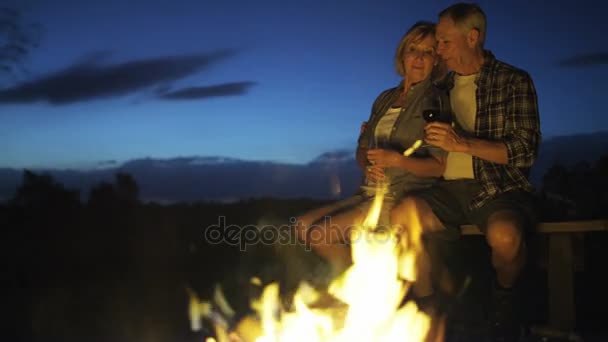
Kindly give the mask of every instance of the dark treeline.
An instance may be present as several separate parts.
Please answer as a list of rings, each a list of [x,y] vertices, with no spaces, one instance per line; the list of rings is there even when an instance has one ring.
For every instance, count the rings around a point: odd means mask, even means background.
[[[206,244],[204,237],[205,228],[217,223],[220,216],[226,217],[226,224],[243,226],[275,222],[289,223],[289,217],[322,203],[304,199],[284,200],[252,199],[230,204],[208,203],[161,205],[141,202],[138,198],[138,186],[132,177],[126,174],[117,174],[113,183],[103,183],[92,188],[87,202],[81,203],[79,193],[65,188],[48,176],[24,171],[23,181],[10,202],[0,206],[0,220],[5,234],[4,241],[10,276],[6,291],[15,312],[14,341],[79,341],[83,340],[118,341],[185,341],[189,335],[186,286],[193,288],[203,296],[210,292],[214,283],[239,269],[253,248],[243,253],[238,247],[221,244]]]
[[[557,164],[553,166],[545,173],[540,191],[540,198],[542,217],[547,220],[581,219],[604,218],[608,217],[608,155],[604,155],[594,163],[583,161],[569,167]]]
[[[231,245],[206,243],[204,233],[206,228],[220,223],[220,217],[226,217],[225,225],[244,225],[289,224],[289,218],[326,202],[309,199],[249,199],[234,203],[220,203],[206,202],[165,205],[141,202],[137,183],[129,174],[117,173],[112,183],[101,183],[91,189],[88,199],[82,201],[79,193],[64,187],[48,175],[24,171],[22,182],[12,199],[0,206],[0,223],[3,228],[5,257],[9,276],[4,288],[15,323],[11,325],[10,340],[15,341],[186,341],[197,339],[189,330],[186,287],[190,287],[203,296],[209,295],[215,282],[230,276],[240,284],[247,283],[249,275],[278,274],[267,269],[277,258],[276,246],[257,246],[244,252]],[[556,165],[549,170],[538,193],[543,220],[559,220],[605,218],[608,205],[608,155],[592,164],[582,163],[570,168]],[[313,263],[282,266],[294,269],[306,267],[318,262],[309,252],[305,254]],[[237,286],[227,296],[234,296],[243,290]],[[237,275],[242,269],[247,269],[247,275]],[[298,273],[308,273],[311,269],[303,269]]]

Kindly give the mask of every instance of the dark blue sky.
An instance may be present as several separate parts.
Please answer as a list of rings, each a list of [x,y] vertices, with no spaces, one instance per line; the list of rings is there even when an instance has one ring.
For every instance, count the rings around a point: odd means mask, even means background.
[[[354,149],[360,123],[367,118],[375,95],[400,81],[393,69],[393,53],[402,34],[418,19],[436,20],[436,14],[452,1],[356,0],[112,1],[8,0],[8,6],[19,10],[22,25],[40,24],[40,43],[18,62],[26,71],[0,75],[0,167],[93,167],[99,162],[112,160],[118,162],[140,157],[167,158],[179,156],[222,156],[245,159],[304,163],[329,150]],[[479,1],[489,18],[487,45],[499,59],[526,69],[532,76],[538,91],[543,137],[608,130],[608,118],[602,105],[607,94],[608,52],[604,19],[608,5],[599,1],[491,1]]]

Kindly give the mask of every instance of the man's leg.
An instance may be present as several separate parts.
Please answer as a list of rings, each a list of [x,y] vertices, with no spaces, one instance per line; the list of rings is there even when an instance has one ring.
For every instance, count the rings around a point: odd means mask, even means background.
[[[453,196],[450,184],[444,184],[419,192],[414,195],[407,197],[391,211],[391,222],[401,234],[400,239],[401,246],[404,250],[413,248],[417,249],[416,264],[416,278],[412,285],[412,292],[418,308],[424,312],[437,318],[443,316],[442,303],[434,285],[433,274],[439,275],[446,269],[442,266],[442,261],[432,257],[427,248],[438,241],[434,241],[438,236],[449,231],[445,225],[455,221],[459,221],[462,214],[459,210],[457,198]],[[444,335],[445,317],[437,320],[435,318],[426,340],[434,341]]]
[[[523,222],[519,219],[520,215],[511,210],[501,210],[493,213],[489,216],[487,225],[486,238],[491,250],[492,263],[496,272],[496,279],[498,284],[503,288],[512,288],[525,263],[526,255],[526,250],[523,238]]]
[[[513,288],[525,262],[525,244],[523,240],[523,228],[516,212],[509,210],[499,210],[489,216],[486,233],[486,239],[491,249],[492,264],[496,272],[496,276],[492,289],[490,301],[489,322],[494,341],[514,341],[518,339],[523,322],[517,308],[517,297]]]
[[[518,279],[526,260],[525,232],[528,225],[533,225],[535,221],[534,206],[531,194],[520,192],[512,192],[502,194],[491,200],[479,210],[472,213],[472,220],[479,225],[484,232],[491,251],[492,264],[496,273],[491,292],[489,313],[490,327],[496,341],[511,341],[518,338],[523,322],[521,314],[517,308],[519,294],[517,288]]]
[[[415,295],[420,298],[429,296],[433,294],[431,260],[430,256],[422,244],[422,235],[426,233],[437,232],[445,229],[444,225],[434,213],[431,207],[427,201],[419,197],[415,197],[411,196],[406,198],[391,211],[391,223],[397,227],[401,232],[401,243],[403,248],[419,248],[419,252],[417,258],[417,277],[412,289]]]
[[[470,220],[478,225],[484,233],[491,252],[492,264],[496,272],[496,283],[502,288],[508,289],[514,286],[525,264],[526,256],[525,231],[535,224],[536,220],[535,206],[532,194],[521,192],[510,192],[499,195],[491,200],[478,210],[471,213]]]

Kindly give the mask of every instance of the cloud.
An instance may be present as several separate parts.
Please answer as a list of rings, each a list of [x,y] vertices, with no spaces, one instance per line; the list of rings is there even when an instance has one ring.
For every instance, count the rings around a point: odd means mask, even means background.
[[[17,76],[17,73],[28,74],[23,64],[32,49],[37,47],[39,43],[41,30],[41,26],[37,24],[32,24],[26,25],[23,21],[21,12],[16,9],[5,7],[0,7],[0,76]]]
[[[595,53],[582,54],[558,61],[558,65],[564,67],[586,67],[591,66],[604,65],[608,64],[608,53],[602,52]]]
[[[351,150],[346,150],[343,149],[339,150],[330,151],[323,153],[311,161],[309,164],[333,164],[340,163],[351,160],[355,160],[355,151]]]
[[[96,164],[99,166],[111,166],[116,165],[119,163],[115,160],[102,160],[104,161],[100,161]]]
[[[101,64],[104,54],[90,55],[69,67],[65,69],[42,78],[0,90],[0,103],[30,103],[43,101],[53,104],[65,104],[89,100],[122,96],[130,94],[151,87],[167,88],[167,84],[199,72],[214,63],[235,55],[235,50],[221,50],[211,53],[161,57],[135,60],[116,64]],[[205,88],[208,96],[221,96],[221,92],[210,88],[217,87],[234,93],[236,88],[231,89],[225,85],[198,88],[189,88],[177,91],[177,98],[184,98],[191,93],[195,93]]]
[[[227,83],[209,86],[193,87],[188,87],[173,91],[162,90],[158,97],[166,100],[181,100],[198,99],[212,97],[241,95],[245,94],[250,87],[256,84],[255,82],[247,81],[237,82]]]

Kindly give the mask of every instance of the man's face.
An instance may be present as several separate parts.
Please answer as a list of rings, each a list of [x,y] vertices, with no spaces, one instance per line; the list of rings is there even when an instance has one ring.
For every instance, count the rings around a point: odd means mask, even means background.
[[[437,52],[441,58],[445,61],[447,68],[458,73],[462,72],[462,68],[465,62],[474,51],[467,43],[467,37],[451,18],[447,17],[443,17],[439,21],[436,28]]]

